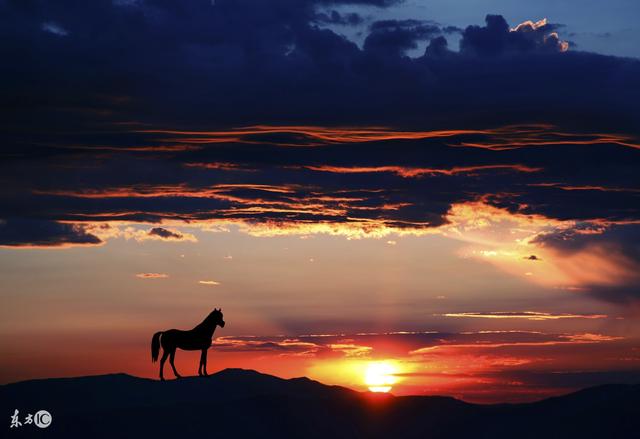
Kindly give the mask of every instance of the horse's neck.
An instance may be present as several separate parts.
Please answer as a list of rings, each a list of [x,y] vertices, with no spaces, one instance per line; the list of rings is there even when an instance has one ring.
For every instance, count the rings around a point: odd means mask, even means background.
[[[216,325],[207,318],[193,329],[194,332],[198,332],[207,335],[212,336],[215,329]]]

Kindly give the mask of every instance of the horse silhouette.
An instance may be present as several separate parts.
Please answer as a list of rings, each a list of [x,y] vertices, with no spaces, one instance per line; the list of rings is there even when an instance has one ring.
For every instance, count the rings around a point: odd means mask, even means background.
[[[177,379],[182,377],[177,371],[174,362],[176,348],[184,350],[201,350],[200,364],[198,370],[198,375],[203,376],[207,376],[207,352],[212,342],[212,337],[215,330],[216,326],[224,327],[225,323],[221,309],[214,309],[199,325],[188,331],[172,329],[155,333],[152,338],[151,347],[152,362],[156,362],[159,355],[160,345],[163,349],[163,355],[160,361],[160,379],[164,382],[163,370],[166,359],[170,356],[170,364]]]

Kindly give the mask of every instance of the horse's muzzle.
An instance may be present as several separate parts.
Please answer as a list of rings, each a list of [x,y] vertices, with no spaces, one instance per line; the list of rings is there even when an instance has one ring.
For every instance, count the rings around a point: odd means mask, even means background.
[[[226,327],[225,326],[225,321],[221,321],[220,326],[222,328]]]

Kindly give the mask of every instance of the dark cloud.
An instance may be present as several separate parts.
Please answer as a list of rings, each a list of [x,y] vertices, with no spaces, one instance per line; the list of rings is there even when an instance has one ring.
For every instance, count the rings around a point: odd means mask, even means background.
[[[486,26],[469,26],[463,32],[460,46],[462,53],[470,53],[483,56],[497,55],[511,52],[516,53],[537,51],[542,52],[560,52],[567,49],[561,43],[558,36],[555,32],[559,25],[548,24],[544,21],[539,23],[524,23],[512,29],[501,15],[486,15]]]
[[[425,56],[434,57],[440,57],[451,53],[448,47],[448,42],[444,36],[438,36],[438,37],[431,39],[425,51]]]
[[[348,4],[353,5],[374,6],[378,7],[383,8],[389,7],[403,2],[406,0],[311,0],[312,3],[334,5]]]
[[[0,146],[0,213],[4,245],[53,245],[101,243],[82,223],[115,221],[144,222],[225,220],[268,227],[317,224],[346,225],[367,231],[381,227],[418,230],[442,226],[452,205],[478,200],[510,212],[605,226],[600,240],[617,243],[628,260],[639,261],[636,232],[618,232],[612,226],[640,221],[639,143],[640,61],[565,50],[560,26],[542,22],[510,27],[501,16],[488,16],[485,26],[468,26],[464,31],[423,20],[380,20],[371,24],[363,48],[319,24],[362,25],[361,16],[332,10],[338,4],[389,7],[396,1],[247,0],[111,2],[0,1],[0,57],[6,61],[0,74],[2,142]],[[537,245],[567,246],[566,231],[540,238]],[[445,35],[462,32],[460,52],[449,46]],[[413,58],[401,55],[429,40],[424,56]],[[265,124],[290,128],[269,129]]]
[[[83,226],[43,220],[9,218],[11,219],[0,220],[0,246],[29,247],[36,247],[88,245],[95,245],[103,243],[99,238],[86,231]]]
[[[585,287],[588,292],[601,299],[619,303],[626,303],[640,299],[640,225],[634,224],[602,225],[585,223],[581,223],[572,228],[556,230],[540,235],[535,239],[535,243],[547,248],[551,248],[559,252],[562,257],[580,252],[600,253],[608,255],[609,260],[616,263],[619,268],[628,270],[631,274],[625,276],[618,284],[608,285],[592,284]]]
[[[634,224],[607,226],[597,224],[585,223],[579,223],[574,227],[567,229],[561,229],[549,232],[541,235],[536,238],[535,242],[545,246],[549,246],[559,250],[565,253],[572,253],[584,250],[589,247],[609,244],[614,237],[616,243],[629,243],[623,250],[625,255],[632,259],[640,259],[640,227]]]
[[[502,17],[491,16],[486,27],[471,26],[464,31],[462,52],[454,57],[392,60],[372,54],[331,31],[315,27],[319,3],[309,0],[277,0],[266,2],[251,0],[192,1],[173,3],[154,0],[124,5],[105,0],[90,2],[3,2],[0,54],[13,62],[2,73],[4,126],[34,130],[32,122],[37,117],[39,130],[103,127],[109,123],[134,121],[169,126],[242,126],[255,123],[388,124],[425,128],[461,126],[497,126],[514,123],[550,121],[560,125],[636,127],[636,117],[638,62],[584,53],[556,53],[551,25],[511,32]],[[414,47],[417,41],[437,36],[438,26],[418,20],[387,20],[373,27],[365,48],[397,52]],[[42,23],[53,23],[69,32],[64,38],[42,30]],[[390,2],[373,2],[382,7]]]
[[[640,381],[640,372],[633,370],[578,371],[557,371],[531,370],[523,369],[525,370],[505,371],[502,373],[488,373],[482,374],[488,378],[495,378],[499,377],[505,380],[510,380],[518,382],[523,386],[531,387],[554,388],[572,388],[579,389],[592,386],[604,385],[614,383],[624,383],[635,384]]]
[[[297,133],[268,128],[231,132],[227,141],[213,133],[121,133],[105,138],[58,139],[60,146],[34,150],[28,157],[20,154],[4,163],[1,179],[4,188],[0,217],[19,217],[53,221],[131,221],[138,222],[232,220],[269,224],[286,223],[308,224],[322,222],[351,225],[363,229],[382,226],[397,228],[432,228],[445,224],[452,204],[481,200],[509,211],[579,221],[597,228],[591,220],[630,221],[639,218],[635,191],[614,189],[638,187],[633,170],[639,159],[633,148],[565,134],[552,141],[548,129],[521,128],[489,134],[452,132],[443,137],[423,133],[424,139],[410,139],[416,132],[381,131],[367,141],[359,131],[323,129],[308,133],[302,126]],[[481,145],[492,145],[498,140],[531,145],[497,152]],[[581,173],[566,174],[566,169],[575,165],[576,156],[581,158]],[[575,185],[611,184],[612,192],[589,186]],[[586,150],[584,145],[571,145],[575,141],[597,142]],[[71,143],[90,149],[68,149]],[[100,149],[107,141],[115,150]],[[179,149],[185,142],[198,148]],[[127,145],[135,145],[138,149],[132,152]],[[535,146],[540,141],[551,145]]]
[[[175,239],[179,240],[183,238],[183,235],[177,232],[174,232],[164,228],[158,227],[154,227],[148,231],[148,236],[155,236],[159,237],[163,239]]]
[[[449,26],[444,26],[442,29],[443,32],[447,34],[460,33],[461,33],[464,31],[463,29],[456,26],[447,25]]]
[[[348,26],[354,26],[362,24],[364,21],[363,17],[357,13],[353,12],[349,13],[340,13],[337,11],[333,10],[327,13],[317,13],[315,20],[320,23],[327,24],[339,25]]]
[[[430,22],[412,19],[407,19],[403,20],[382,20],[374,22],[370,27],[370,32],[364,43],[364,48],[365,52],[380,52],[385,55],[399,55],[410,49],[416,49],[418,41],[427,40],[441,32],[440,28],[436,25]]]

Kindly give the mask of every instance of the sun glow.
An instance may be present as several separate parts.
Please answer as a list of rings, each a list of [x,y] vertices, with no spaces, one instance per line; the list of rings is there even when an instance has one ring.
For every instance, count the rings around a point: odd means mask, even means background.
[[[397,372],[396,366],[389,362],[372,362],[366,367],[364,381],[370,391],[373,392],[387,393],[391,390],[393,385],[398,381],[395,375]]]

